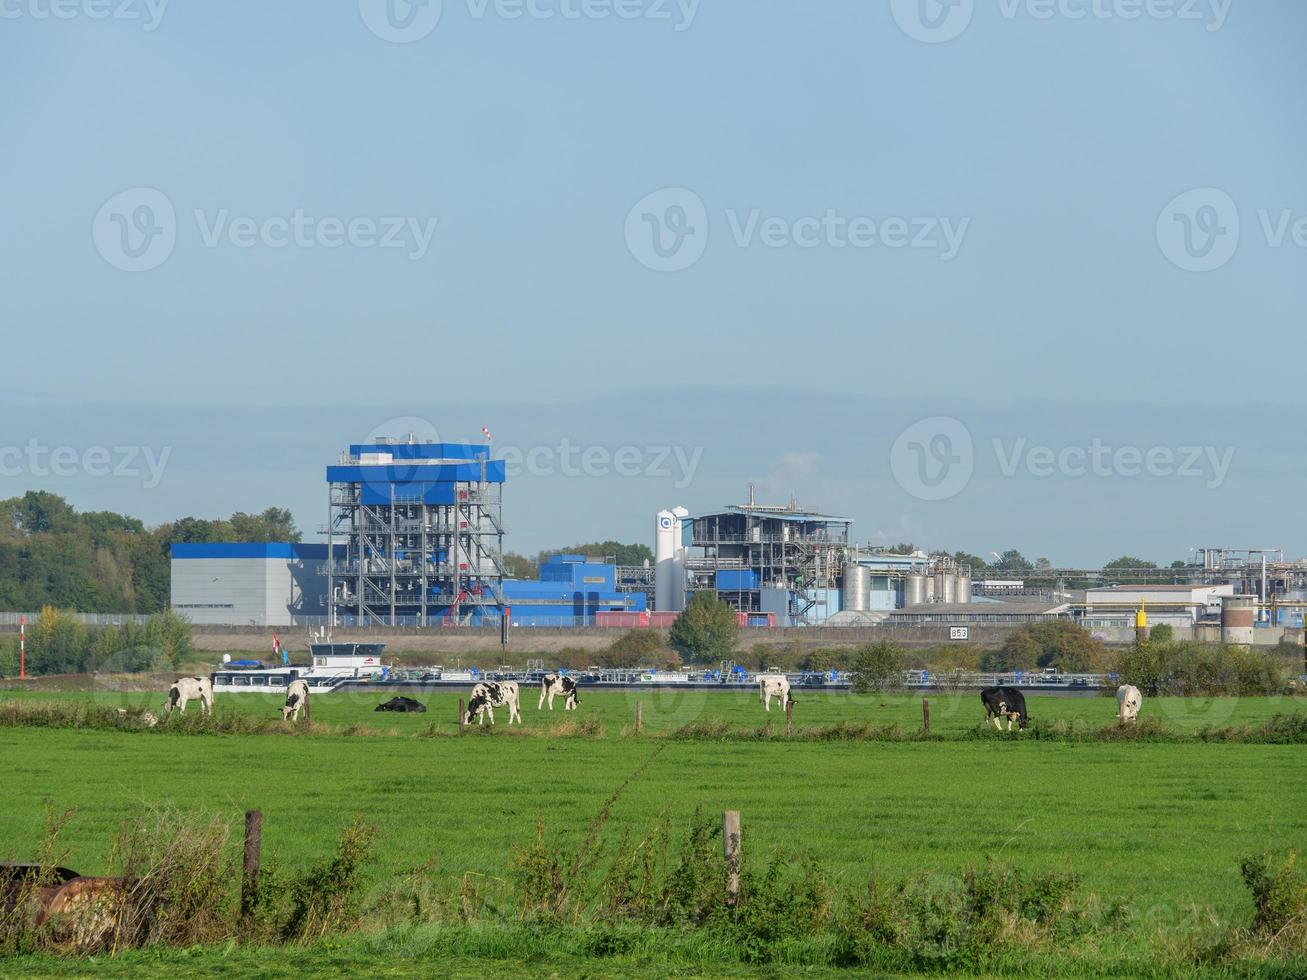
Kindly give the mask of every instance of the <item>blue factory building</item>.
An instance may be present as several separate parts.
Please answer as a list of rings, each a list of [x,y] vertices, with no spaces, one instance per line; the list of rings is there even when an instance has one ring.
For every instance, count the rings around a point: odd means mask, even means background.
[[[343,542],[344,554],[327,563],[328,597],[333,622],[341,625],[380,626],[476,625],[499,620],[504,600],[502,493],[505,480],[505,462],[493,459],[489,444],[416,442],[410,434],[408,440],[384,439],[349,446],[337,464],[325,468],[329,491],[327,535],[329,547]]]
[[[540,568],[538,581],[504,580],[503,585],[505,603],[510,608],[512,625],[516,627],[548,627],[592,625],[597,612],[644,612],[647,608],[647,595],[641,592],[630,593],[617,590],[615,565],[587,559],[584,555],[552,555]]]

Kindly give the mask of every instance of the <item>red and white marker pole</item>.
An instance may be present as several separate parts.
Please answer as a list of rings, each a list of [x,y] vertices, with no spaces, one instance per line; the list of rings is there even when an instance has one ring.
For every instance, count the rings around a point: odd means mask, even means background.
[[[20,679],[25,679],[25,616],[20,616]]]

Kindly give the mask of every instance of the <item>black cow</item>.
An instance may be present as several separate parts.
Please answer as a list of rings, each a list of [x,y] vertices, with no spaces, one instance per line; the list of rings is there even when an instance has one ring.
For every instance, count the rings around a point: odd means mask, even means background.
[[[382,712],[392,712],[423,713],[427,711],[426,706],[415,700],[407,697],[398,696],[377,706],[373,711]]]
[[[1014,721],[1018,722],[1019,729],[1024,729],[1028,722],[1027,709],[1023,693],[1018,688],[1002,686],[982,689],[980,695],[986,714],[986,722],[992,719],[997,730],[1002,731],[1000,720],[1003,716],[1008,719],[1008,729],[1010,733]]]

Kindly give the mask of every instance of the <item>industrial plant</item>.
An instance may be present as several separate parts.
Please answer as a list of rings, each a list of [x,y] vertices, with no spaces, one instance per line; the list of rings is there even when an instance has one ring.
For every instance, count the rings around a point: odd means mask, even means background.
[[[976,578],[976,570],[941,553],[896,553],[857,542],[851,520],[800,505],[759,501],[751,483],[746,501],[696,513],[684,506],[671,506],[655,514],[652,564],[623,567],[598,555],[562,554],[547,557],[534,580],[510,577],[504,564],[506,467],[487,444],[419,442],[411,436],[351,445],[325,471],[326,511],[320,544],[177,544],[172,549],[172,607],[198,624],[423,628],[453,626],[569,627],[670,625],[695,593],[709,592],[735,609],[745,627],[948,626],[964,638],[969,626],[1009,625],[1069,618],[1110,640],[1130,636],[1142,620],[1194,632],[1210,626],[1250,643],[1272,638],[1262,627],[1302,627],[1307,601],[1307,561],[1287,561],[1281,549],[1199,548],[1194,562],[1174,569],[1136,569],[1040,569],[1033,583],[1021,578]]]

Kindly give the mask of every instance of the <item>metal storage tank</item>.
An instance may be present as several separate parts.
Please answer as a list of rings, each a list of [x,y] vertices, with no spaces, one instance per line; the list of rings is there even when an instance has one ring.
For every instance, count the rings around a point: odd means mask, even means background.
[[[957,575],[957,591],[956,602],[963,604],[968,604],[972,602],[972,580],[970,574],[964,572]]]
[[[1222,641],[1229,644],[1249,645],[1253,642],[1258,601],[1256,596],[1247,595],[1223,596],[1221,617],[1222,627]]]
[[[940,603],[953,603],[956,598],[956,592],[954,576],[950,573],[945,571],[937,571],[934,575],[934,592],[933,601]]]
[[[921,605],[928,601],[927,595],[926,576],[919,574],[910,574],[904,578],[904,598],[905,606]]]
[[[846,566],[843,572],[843,589],[842,606],[843,610],[861,612],[870,611],[871,573],[865,566],[853,564]]]

